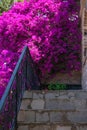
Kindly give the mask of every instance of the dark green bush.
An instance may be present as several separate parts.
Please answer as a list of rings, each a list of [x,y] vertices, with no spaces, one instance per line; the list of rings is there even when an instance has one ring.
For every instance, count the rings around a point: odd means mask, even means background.
[[[54,83],[56,84],[52,83],[48,85],[48,90],[66,90],[67,86],[64,84]]]

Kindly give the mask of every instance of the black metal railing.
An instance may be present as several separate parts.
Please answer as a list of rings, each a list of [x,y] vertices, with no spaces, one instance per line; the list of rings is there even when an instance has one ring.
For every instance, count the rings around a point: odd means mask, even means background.
[[[37,75],[35,71],[34,65],[29,51],[27,45],[23,50],[23,51],[15,68],[10,80],[2,97],[0,103],[0,130],[17,130],[17,115],[20,108],[21,101],[23,96],[24,91],[27,89],[37,89],[35,90],[39,89],[40,85],[40,83],[38,79]]]

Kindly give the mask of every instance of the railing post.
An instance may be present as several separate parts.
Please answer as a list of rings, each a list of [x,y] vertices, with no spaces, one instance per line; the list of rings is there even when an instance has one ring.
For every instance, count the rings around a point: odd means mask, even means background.
[[[27,68],[28,65],[27,64],[28,55],[27,54],[27,50],[26,53],[26,90],[30,89],[28,87],[28,78],[27,74],[28,76],[27,71],[28,71]]]

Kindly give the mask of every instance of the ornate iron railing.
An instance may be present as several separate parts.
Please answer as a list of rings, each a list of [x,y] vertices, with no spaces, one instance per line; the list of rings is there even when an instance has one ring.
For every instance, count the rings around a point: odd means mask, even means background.
[[[40,83],[38,79],[37,75],[35,71],[33,62],[27,46],[26,46],[23,51],[16,66],[9,82],[4,93],[0,102],[0,130],[17,130],[17,116],[20,106],[24,91],[29,88],[32,89],[36,90],[39,89],[40,85]]]

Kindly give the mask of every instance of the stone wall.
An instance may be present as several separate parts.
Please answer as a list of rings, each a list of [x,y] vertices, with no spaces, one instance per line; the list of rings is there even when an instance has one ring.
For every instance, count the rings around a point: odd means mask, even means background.
[[[82,88],[85,90],[87,90],[87,60],[86,63],[83,67],[82,72]]]

